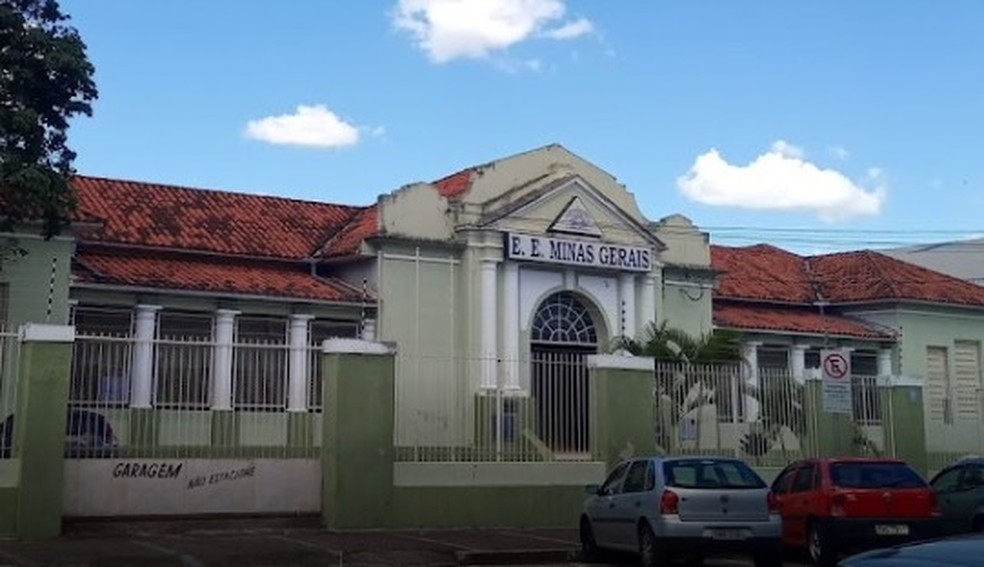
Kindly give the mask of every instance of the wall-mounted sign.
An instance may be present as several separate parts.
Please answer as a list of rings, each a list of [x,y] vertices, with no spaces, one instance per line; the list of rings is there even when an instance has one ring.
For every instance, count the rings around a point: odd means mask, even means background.
[[[581,240],[513,233],[506,233],[505,238],[505,250],[507,258],[515,260],[613,269],[626,271],[649,272],[652,266],[652,250],[648,248]]]
[[[850,359],[842,351],[832,350],[823,350],[821,354],[822,376],[822,403],[824,413],[830,413],[851,414],[853,410],[852,400]]]

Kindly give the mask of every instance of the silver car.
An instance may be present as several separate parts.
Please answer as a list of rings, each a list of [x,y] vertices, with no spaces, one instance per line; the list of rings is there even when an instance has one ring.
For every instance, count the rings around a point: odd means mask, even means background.
[[[580,538],[584,554],[589,557],[604,549],[634,552],[640,554],[643,566],[665,565],[677,557],[698,562],[707,554],[743,552],[753,555],[756,567],[781,566],[781,519],[776,510],[769,488],[759,475],[741,460],[731,458],[679,457],[650,457],[624,461],[615,468],[601,486],[587,486],[590,497],[585,501],[580,521]]]

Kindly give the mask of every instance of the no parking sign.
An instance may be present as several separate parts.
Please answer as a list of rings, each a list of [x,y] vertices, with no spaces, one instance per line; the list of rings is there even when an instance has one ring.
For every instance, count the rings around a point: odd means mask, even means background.
[[[822,380],[822,401],[824,413],[847,414],[852,414],[852,399],[850,358],[846,351],[832,350],[823,350],[821,354]]]

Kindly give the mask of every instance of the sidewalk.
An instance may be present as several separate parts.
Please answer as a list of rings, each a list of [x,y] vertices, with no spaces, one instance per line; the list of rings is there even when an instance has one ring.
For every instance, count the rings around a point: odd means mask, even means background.
[[[29,567],[45,565],[76,566],[222,566],[227,565],[260,566],[343,565],[347,566],[392,565],[428,566],[565,563],[576,559],[577,535],[574,529],[403,530],[388,531],[328,532],[299,521],[256,521],[141,522],[79,525],[70,527],[67,535],[55,540],[0,540],[0,566],[13,565]]]

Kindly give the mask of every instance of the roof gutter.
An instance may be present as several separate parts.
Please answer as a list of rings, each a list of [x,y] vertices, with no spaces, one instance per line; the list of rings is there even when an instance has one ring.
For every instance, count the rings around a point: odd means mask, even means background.
[[[362,301],[336,301],[312,298],[285,297],[279,296],[270,296],[255,294],[243,294],[174,289],[170,288],[166,289],[140,286],[129,286],[113,284],[79,283],[72,283],[70,289],[83,289],[101,291],[175,295],[187,297],[214,299],[241,299],[245,300],[290,303],[300,303],[359,308],[363,307],[366,302]],[[366,300],[373,304],[377,303],[375,299]]]

